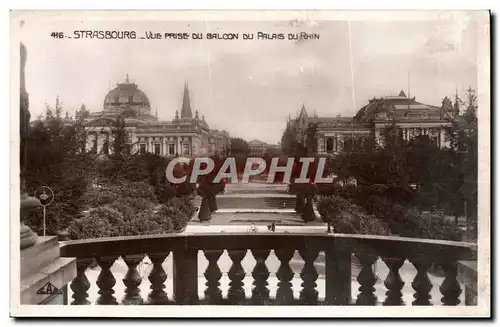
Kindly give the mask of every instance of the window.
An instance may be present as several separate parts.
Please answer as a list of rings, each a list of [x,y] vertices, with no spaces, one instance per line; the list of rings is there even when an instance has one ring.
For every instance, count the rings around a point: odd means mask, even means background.
[[[189,144],[183,144],[183,154],[187,155],[188,153],[189,155]]]
[[[140,144],[140,154],[142,155],[146,154],[146,144]]]
[[[133,103],[133,95],[129,95],[128,100],[129,103]]]
[[[97,153],[97,140],[95,139],[93,140],[92,141],[92,145],[91,152],[93,153]]]
[[[115,103],[119,103],[119,96],[117,95],[115,95],[114,100]]]
[[[168,147],[169,151],[168,149],[168,154],[170,155],[174,155],[175,153],[175,145],[173,144],[169,144]]]
[[[160,155],[161,153],[160,144],[154,144],[154,152],[156,155]]]
[[[333,150],[333,138],[329,137],[328,139],[327,137],[326,148],[327,152],[332,152]]]

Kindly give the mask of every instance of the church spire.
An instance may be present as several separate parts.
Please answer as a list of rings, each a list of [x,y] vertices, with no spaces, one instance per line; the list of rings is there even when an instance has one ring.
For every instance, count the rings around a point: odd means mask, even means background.
[[[189,91],[187,82],[186,81],[184,87],[183,102],[181,112],[181,119],[184,118],[192,118],[192,112],[190,102]]]
[[[458,88],[456,87],[455,97],[455,101],[453,107],[453,114],[454,116],[458,116],[460,112],[460,99],[458,93]]]

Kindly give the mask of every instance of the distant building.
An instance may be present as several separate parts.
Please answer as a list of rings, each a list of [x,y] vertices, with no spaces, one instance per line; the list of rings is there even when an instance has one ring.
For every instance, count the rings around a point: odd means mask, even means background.
[[[130,82],[127,74],[126,80],[122,83],[118,83],[116,88],[108,92],[104,100],[103,109],[98,112],[89,112],[84,104],[76,114],[76,118],[83,119],[88,136],[87,143],[87,149],[99,153],[109,153],[113,135],[112,131],[119,116],[124,117],[125,128],[129,133],[130,145],[132,153],[152,153],[163,156],[189,156],[208,155],[218,153],[224,155],[228,151],[230,144],[229,134],[225,131],[210,129],[204,116],[200,117],[197,109],[193,115],[191,106],[188,85],[185,84],[180,117],[177,109],[172,121],[159,121],[156,114],[153,114],[150,102],[146,94],[134,83]]]
[[[379,143],[381,139],[381,133],[386,126],[395,123],[404,139],[408,140],[419,135],[426,135],[440,147],[448,146],[444,133],[444,127],[451,125],[450,120],[458,114],[457,106],[453,107],[450,100],[445,98],[442,108],[415,101],[415,97],[408,98],[402,90],[398,96],[388,96],[372,99],[358,111],[354,117],[325,117],[309,116],[304,105],[297,119],[288,119],[288,127],[295,131],[298,141],[307,146],[307,130],[309,126],[316,125],[317,153],[321,154],[336,153],[342,150],[345,139],[358,135],[363,136],[373,133]]]
[[[265,142],[258,140],[255,139],[248,142],[250,149],[250,154],[248,155],[252,156],[261,157],[265,155],[276,156],[280,154],[281,154],[281,147],[279,143],[277,144],[269,144]]]
[[[269,146],[270,145],[266,143],[259,140],[254,139],[254,140],[249,141],[248,144],[250,148],[250,156],[260,156],[264,155]]]

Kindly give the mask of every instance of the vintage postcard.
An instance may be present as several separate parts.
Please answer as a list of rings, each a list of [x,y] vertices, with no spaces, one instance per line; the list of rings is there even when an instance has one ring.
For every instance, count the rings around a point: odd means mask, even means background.
[[[15,317],[68,316],[111,317],[490,317],[490,12],[484,11],[11,11],[11,41],[11,315]]]

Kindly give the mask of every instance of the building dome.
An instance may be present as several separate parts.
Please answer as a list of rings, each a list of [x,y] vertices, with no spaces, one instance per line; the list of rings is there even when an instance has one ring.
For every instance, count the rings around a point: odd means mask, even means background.
[[[116,88],[108,92],[104,100],[104,109],[110,111],[121,111],[127,108],[132,109],[138,113],[149,113],[151,109],[150,103],[148,98],[144,92],[138,88],[136,84],[129,81],[128,75],[123,83],[118,83]]]

